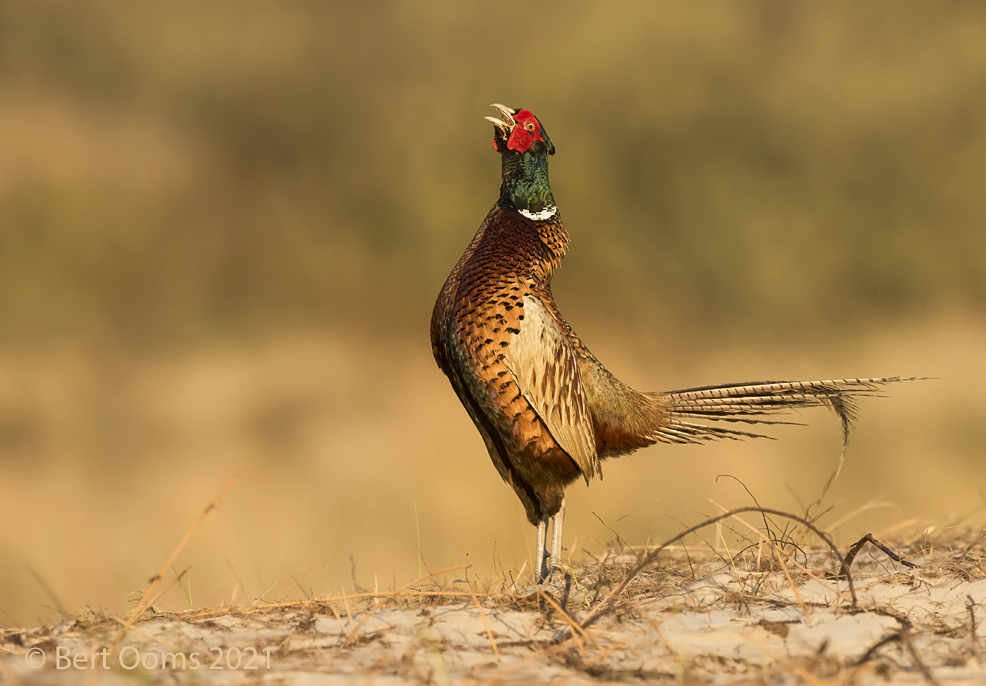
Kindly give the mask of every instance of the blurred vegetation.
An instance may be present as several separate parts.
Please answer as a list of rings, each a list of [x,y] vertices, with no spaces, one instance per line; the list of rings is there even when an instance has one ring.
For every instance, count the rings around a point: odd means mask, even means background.
[[[482,117],[493,100],[532,108],[558,143],[552,178],[575,245],[561,277],[563,305],[628,319],[761,335],[810,334],[843,322],[907,316],[940,306],[981,309],[986,295],[986,8],[978,3],[748,3],[697,8],[688,3],[626,3],[617,13],[603,3],[409,3],[72,3],[44,1],[0,6],[0,336],[9,341],[97,335],[143,346],[294,325],[423,332],[435,292],[497,194],[499,170]]]

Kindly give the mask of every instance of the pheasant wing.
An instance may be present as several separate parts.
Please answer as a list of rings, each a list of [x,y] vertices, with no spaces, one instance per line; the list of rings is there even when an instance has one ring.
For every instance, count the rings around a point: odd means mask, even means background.
[[[507,349],[504,361],[517,382],[523,396],[530,404],[555,440],[576,463],[587,480],[595,474],[598,461],[595,448],[595,438],[584,389],[573,347],[555,319],[541,300],[531,296],[524,296],[524,319],[519,322],[520,328]]]

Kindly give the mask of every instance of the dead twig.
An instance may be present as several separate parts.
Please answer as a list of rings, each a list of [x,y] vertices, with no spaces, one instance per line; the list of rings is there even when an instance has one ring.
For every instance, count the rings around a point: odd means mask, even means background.
[[[856,556],[863,546],[868,542],[880,549],[893,560],[909,568],[917,568],[917,565],[906,560],[899,556],[877,540],[868,532],[852,546],[846,556],[844,563],[844,567],[847,571],[852,564]]]
[[[780,548],[764,534],[738,516],[735,515],[732,517],[741,523],[761,538],[761,543],[766,542],[770,545],[775,552],[780,554],[784,559],[792,563],[801,571],[847,603],[851,600],[837,589],[832,587],[797,561],[793,556]],[[719,505],[710,499],[710,502],[724,512],[726,512],[725,508]],[[757,569],[760,569],[759,562],[759,557],[760,553],[758,549],[758,556]]]
[[[799,605],[804,615],[808,625],[812,626],[811,616],[807,607],[791,576],[784,559],[782,558],[780,550],[773,538],[767,536],[758,531],[755,527],[747,523],[739,516],[732,517],[757,534],[770,545],[772,551],[775,559],[784,574],[789,586]],[[712,504],[724,512],[728,511],[710,499],[709,500]],[[770,529],[767,526],[767,517],[763,516],[766,530],[770,533]]]
[[[664,549],[703,528],[739,514],[750,512],[757,512],[786,518],[799,523],[812,530],[829,549],[839,565],[848,583],[852,608],[857,607],[857,598],[851,573],[837,547],[826,534],[811,522],[802,517],[774,509],[755,507],[743,507],[708,519],[680,533],[656,548],[641,561],[634,569],[629,572],[621,583],[603,599],[582,623],[581,627],[586,628],[610,611],[612,600],[623,593],[631,582],[641,571],[654,562]],[[566,640],[567,636],[561,636],[558,641]]]

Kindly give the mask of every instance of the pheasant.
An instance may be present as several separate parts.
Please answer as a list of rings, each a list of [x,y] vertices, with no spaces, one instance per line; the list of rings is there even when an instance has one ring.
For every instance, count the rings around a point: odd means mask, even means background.
[[[743,439],[765,436],[736,428],[735,424],[779,423],[770,417],[791,409],[830,406],[841,417],[844,441],[848,436],[858,398],[874,394],[883,385],[906,380],[899,377],[816,381],[738,383],[663,392],[640,392],[619,381],[596,359],[563,318],[553,298],[549,284],[570,243],[549,184],[548,159],[556,150],[540,121],[530,111],[493,104],[501,118],[485,117],[494,124],[494,149],[501,155],[502,177],[501,194],[446,281],[434,307],[430,330],[433,354],[483,438],[498,473],[520,498],[530,523],[537,527],[536,581],[543,584],[560,559],[566,487],[581,477],[588,483],[600,470],[601,460],[624,455],[657,442],[686,444],[718,439]],[[548,521],[552,521],[551,551],[546,550]],[[708,425],[703,422],[719,420],[733,426]]]

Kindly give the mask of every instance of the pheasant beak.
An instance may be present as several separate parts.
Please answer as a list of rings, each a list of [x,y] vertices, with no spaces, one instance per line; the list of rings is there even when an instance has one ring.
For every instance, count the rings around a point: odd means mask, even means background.
[[[492,123],[502,132],[504,136],[508,136],[512,129],[516,126],[516,122],[512,116],[516,111],[499,103],[495,103],[490,106],[496,108],[503,120],[492,117],[486,117],[484,118]]]

